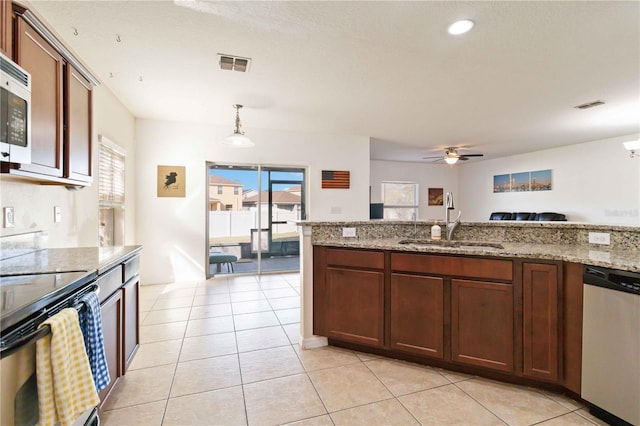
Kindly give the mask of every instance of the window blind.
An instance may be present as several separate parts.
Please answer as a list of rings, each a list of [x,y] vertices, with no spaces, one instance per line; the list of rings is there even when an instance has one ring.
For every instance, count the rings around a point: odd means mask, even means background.
[[[99,172],[99,203],[111,205],[116,204],[124,204],[125,184],[125,151],[118,146],[105,140],[107,138],[101,138],[100,149]]]

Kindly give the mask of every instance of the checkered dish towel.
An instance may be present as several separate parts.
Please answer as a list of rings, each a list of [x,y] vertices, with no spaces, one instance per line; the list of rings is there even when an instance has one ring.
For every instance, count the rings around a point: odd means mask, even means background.
[[[80,325],[82,332],[91,370],[96,388],[99,391],[103,389],[109,384],[110,380],[104,345],[104,341],[101,317],[100,300],[95,292],[90,292],[82,297],[79,301],[85,304],[86,308],[79,313]]]
[[[67,308],[43,322],[40,327],[46,324],[50,326],[52,332],[36,341],[36,372],[39,413],[39,426],[50,426],[59,422],[61,426],[71,425],[82,412],[99,405],[100,400],[93,381],[79,324],[77,309]]]

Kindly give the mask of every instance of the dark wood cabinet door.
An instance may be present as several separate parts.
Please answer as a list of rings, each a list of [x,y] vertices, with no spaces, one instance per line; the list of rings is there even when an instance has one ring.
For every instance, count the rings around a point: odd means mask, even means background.
[[[514,321],[513,286],[509,284],[451,279],[451,353],[452,361],[467,364],[508,372],[514,372]]]
[[[139,323],[138,308],[139,286],[139,281],[138,277],[134,277],[122,287],[123,303],[123,366],[123,374],[126,372],[135,354],[139,344]]]
[[[90,182],[92,177],[92,162],[91,107],[92,85],[74,68],[68,63],[65,68],[65,108],[66,126],[64,152],[65,158],[65,177],[71,179],[84,182]]]
[[[443,333],[444,305],[443,292],[444,282],[443,278],[393,273],[391,277],[390,308],[390,342],[391,348],[399,350],[442,359],[444,342]]]
[[[20,165],[20,170],[57,177],[63,177],[63,155],[62,136],[63,132],[62,121],[62,100],[63,94],[62,87],[63,57],[50,45],[27,23],[21,18],[17,16],[17,62],[32,75],[31,123],[32,146],[31,157],[31,164]]]
[[[117,378],[122,375],[122,325],[121,321],[122,315],[122,299],[121,292],[117,291],[110,297],[102,303],[101,308],[102,321],[105,351],[106,355],[110,378],[111,379],[109,385],[99,393],[102,404],[105,401],[110,391],[116,383]]]
[[[379,347],[384,346],[384,273],[376,271],[355,270],[340,268],[328,268],[326,279],[328,314],[326,319],[327,323],[327,337]]]
[[[562,305],[561,311],[562,323],[562,343],[561,347],[562,359],[562,374],[564,387],[580,395],[581,391],[582,361],[583,304],[583,264],[564,262],[562,270],[563,282],[561,295]]]
[[[539,379],[556,382],[559,378],[559,297],[558,266],[554,264],[541,264],[524,262],[523,270],[523,375]]]
[[[9,0],[0,0],[0,51],[9,58],[12,58],[12,2]]]

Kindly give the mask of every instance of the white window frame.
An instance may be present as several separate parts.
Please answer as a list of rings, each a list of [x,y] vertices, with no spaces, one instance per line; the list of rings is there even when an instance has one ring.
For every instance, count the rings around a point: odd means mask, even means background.
[[[108,217],[106,223],[99,223],[99,234],[100,246],[118,246],[124,244],[124,213],[126,181],[126,150],[102,135],[99,135],[99,167],[98,186],[99,208],[101,221]]]
[[[383,181],[381,184],[381,197],[383,204],[383,216],[385,220],[418,220],[419,206],[419,184],[415,182],[405,181]],[[409,204],[395,203],[389,203],[385,196],[385,188],[392,185],[413,185],[413,203]]]

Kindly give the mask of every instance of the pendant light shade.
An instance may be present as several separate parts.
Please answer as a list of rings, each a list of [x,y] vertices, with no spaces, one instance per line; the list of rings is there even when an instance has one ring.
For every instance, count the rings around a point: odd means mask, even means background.
[[[254,142],[246,136],[244,134],[241,130],[241,124],[239,114],[239,109],[243,107],[241,104],[235,104],[234,107],[236,110],[235,129],[232,135],[229,136],[223,140],[223,143],[232,146],[240,148],[246,148],[255,146]]]

